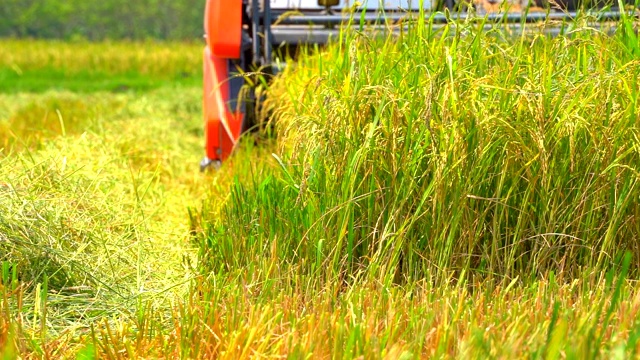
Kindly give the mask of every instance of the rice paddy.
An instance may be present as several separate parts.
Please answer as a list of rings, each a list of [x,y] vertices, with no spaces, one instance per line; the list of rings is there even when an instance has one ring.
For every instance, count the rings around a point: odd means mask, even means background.
[[[12,48],[13,57],[0,59],[0,73],[20,70],[23,77],[37,79],[40,71],[64,72],[66,78],[86,80],[54,86],[41,81],[31,90],[2,83],[0,102],[0,358],[201,358],[488,359],[628,359],[640,357],[638,212],[640,144],[637,121],[640,110],[640,57],[636,18],[623,18],[612,36],[580,22],[564,34],[548,37],[537,24],[530,32],[515,36],[499,24],[487,30],[482,22],[466,22],[439,29],[420,17],[396,36],[347,30],[326,49],[306,49],[268,88],[269,133],[248,134],[234,156],[218,170],[200,174],[197,165],[202,154],[200,44],[98,44],[15,41],[0,42],[0,49]],[[154,86],[94,87],[93,83],[130,75],[147,79]],[[49,54],[36,61],[27,56],[33,47],[46,47]]]

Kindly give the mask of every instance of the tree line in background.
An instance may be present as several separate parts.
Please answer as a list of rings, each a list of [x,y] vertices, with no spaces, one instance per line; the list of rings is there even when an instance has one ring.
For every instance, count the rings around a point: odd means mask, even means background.
[[[93,40],[116,39],[146,39],[150,38],[175,40],[196,39],[201,37],[203,32],[202,28],[205,0],[37,0],[0,0],[0,37],[29,37],[65,39],[82,38]]]

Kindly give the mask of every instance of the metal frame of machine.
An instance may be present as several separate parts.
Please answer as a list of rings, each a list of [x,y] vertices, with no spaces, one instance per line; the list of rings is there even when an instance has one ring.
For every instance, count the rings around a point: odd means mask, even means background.
[[[246,81],[239,73],[268,68],[272,61],[274,44],[325,43],[348,18],[332,10],[333,6],[346,4],[347,0],[317,0],[316,10],[303,9],[292,15],[281,9],[271,9],[271,2],[288,0],[207,0],[204,23],[206,45],[203,52],[204,78],[204,92],[203,105],[205,125],[205,157],[201,163],[201,171],[212,165],[217,166],[231,155],[242,133],[248,129],[251,121],[248,106],[253,103],[251,92],[241,91]],[[483,21],[521,24],[525,22],[534,22],[572,18],[576,16],[576,12],[554,11],[537,13],[517,13],[487,14]],[[406,12],[374,12],[356,14],[357,19],[363,18],[367,23],[379,23],[383,20],[396,22],[407,16]],[[444,24],[453,19],[460,20],[472,15],[461,13],[429,15],[434,23]],[[597,13],[601,21],[619,19],[621,13],[614,11]],[[452,0],[444,0],[443,6],[452,7]],[[308,4],[311,0],[303,0]]]

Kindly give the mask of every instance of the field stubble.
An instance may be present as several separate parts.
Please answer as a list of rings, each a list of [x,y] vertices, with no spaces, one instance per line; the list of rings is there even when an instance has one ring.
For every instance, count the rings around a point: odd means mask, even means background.
[[[201,150],[200,89],[176,85],[142,93],[99,93],[81,94],[63,91],[37,93],[0,94],[0,214],[0,262],[4,265],[1,289],[4,296],[1,313],[16,321],[13,331],[30,341],[17,341],[20,352],[66,357],[78,346],[79,336],[88,336],[92,325],[99,328],[127,323],[142,309],[157,309],[154,320],[164,328],[171,317],[171,309],[177,300],[186,297],[190,281],[195,277],[196,251],[190,240],[193,230],[189,221],[189,209],[196,209],[203,198],[215,192],[217,182],[228,182],[224,174],[201,176],[197,166]],[[8,328],[1,326],[0,343],[6,345]]]

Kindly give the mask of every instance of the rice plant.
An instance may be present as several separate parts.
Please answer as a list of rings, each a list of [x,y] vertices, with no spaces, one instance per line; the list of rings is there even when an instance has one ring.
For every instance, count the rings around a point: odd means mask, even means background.
[[[208,237],[203,247],[221,268],[236,269],[265,256],[272,242],[276,242],[274,258],[327,281],[361,275],[387,283],[409,283],[430,277],[442,285],[451,280],[489,279],[498,283],[545,278],[551,271],[568,280],[612,268],[626,250],[634,255],[633,275],[637,273],[639,224],[638,217],[638,148],[637,127],[640,66],[624,32],[611,36],[583,24],[563,36],[551,37],[537,30],[510,37],[500,24],[487,31],[482,22],[458,23],[438,29],[419,18],[397,36],[374,36],[355,31],[343,33],[341,39],[325,51],[308,53],[276,80],[269,93],[281,147],[276,159],[281,169],[264,178],[235,186],[222,225]],[[588,24],[588,19],[577,19],[576,23]]]

